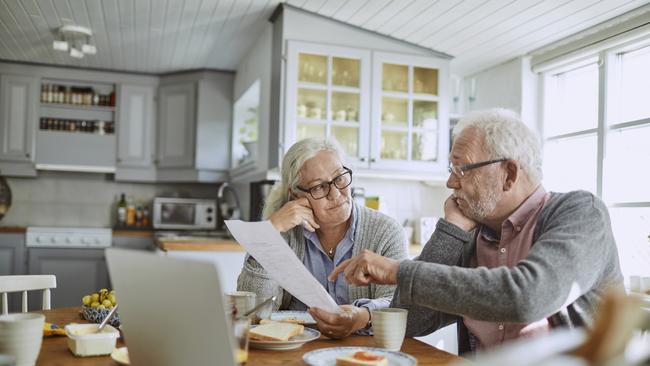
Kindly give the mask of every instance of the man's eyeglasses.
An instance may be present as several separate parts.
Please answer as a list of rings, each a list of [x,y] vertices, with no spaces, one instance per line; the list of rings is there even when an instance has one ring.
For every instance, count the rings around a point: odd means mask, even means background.
[[[460,166],[454,165],[450,162],[448,169],[449,173],[452,173],[459,177],[463,177],[466,171],[467,171],[488,165],[509,160],[503,157],[502,159],[497,159],[481,162],[470,164],[462,165]]]
[[[335,177],[329,182],[323,182],[307,189],[303,188],[297,186],[296,188],[301,191],[310,194],[312,198],[316,200],[321,199],[325,197],[330,193],[331,185],[334,185],[337,189],[341,190],[349,186],[352,182],[352,170],[346,167],[342,167],[345,171],[345,172]]]

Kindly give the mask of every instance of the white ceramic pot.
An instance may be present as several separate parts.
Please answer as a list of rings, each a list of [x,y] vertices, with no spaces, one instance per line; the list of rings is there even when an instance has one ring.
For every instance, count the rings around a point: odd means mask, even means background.
[[[9,354],[16,358],[16,366],[29,366],[34,365],[38,357],[42,343],[43,327],[45,320],[45,316],[41,314],[23,313],[0,315],[0,354]]]

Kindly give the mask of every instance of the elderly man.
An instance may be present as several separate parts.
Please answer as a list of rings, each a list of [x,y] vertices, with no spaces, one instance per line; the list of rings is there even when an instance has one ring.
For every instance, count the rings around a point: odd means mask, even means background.
[[[417,259],[400,261],[365,252],[342,263],[332,272],[331,277],[343,272],[347,282],[358,285],[377,284],[398,284],[392,305],[409,309],[407,336],[423,336],[454,322],[458,323],[460,352],[488,348],[514,338],[547,332],[553,327],[590,325],[594,311],[605,289],[612,286],[623,287],[617,251],[606,206],[593,194],[583,191],[564,193],[547,192],[541,185],[541,154],[538,139],[513,112],[501,108],[473,113],[461,120],[455,129],[447,185],[454,192],[444,203],[445,218],[438,221],[436,230]]]

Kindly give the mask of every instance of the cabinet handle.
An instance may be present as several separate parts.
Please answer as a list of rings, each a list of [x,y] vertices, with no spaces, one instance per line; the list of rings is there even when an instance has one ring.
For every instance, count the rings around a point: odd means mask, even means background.
[[[376,158],[371,158],[370,161],[371,163],[375,163],[376,162]]]
[[[365,162],[366,160],[366,158],[365,157],[361,157],[358,159],[362,162]]]
[[[121,163],[122,161],[122,159],[120,158],[118,158],[116,159],[118,163]]]
[[[30,153],[26,153],[25,156],[28,158],[30,158]]]
[[[152,162],[154,162],[154,165],[158,165],[159,161],[159,159],[156,159]]]

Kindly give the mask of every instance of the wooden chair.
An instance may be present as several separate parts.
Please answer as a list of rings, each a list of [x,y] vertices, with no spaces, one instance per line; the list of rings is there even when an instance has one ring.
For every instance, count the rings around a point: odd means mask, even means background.
[[[0,276],[0,293],[2,300],[2,313],[3,315],[8,313],[8,298],[7,294],[13,292],[22,292],[22,312],[28,312],[28,291],[42,290],[42,310],[49,310],[51,307],[51,293],[49,289],[56,288],[56,276],[52,275],[26,275],[24,276]]]

